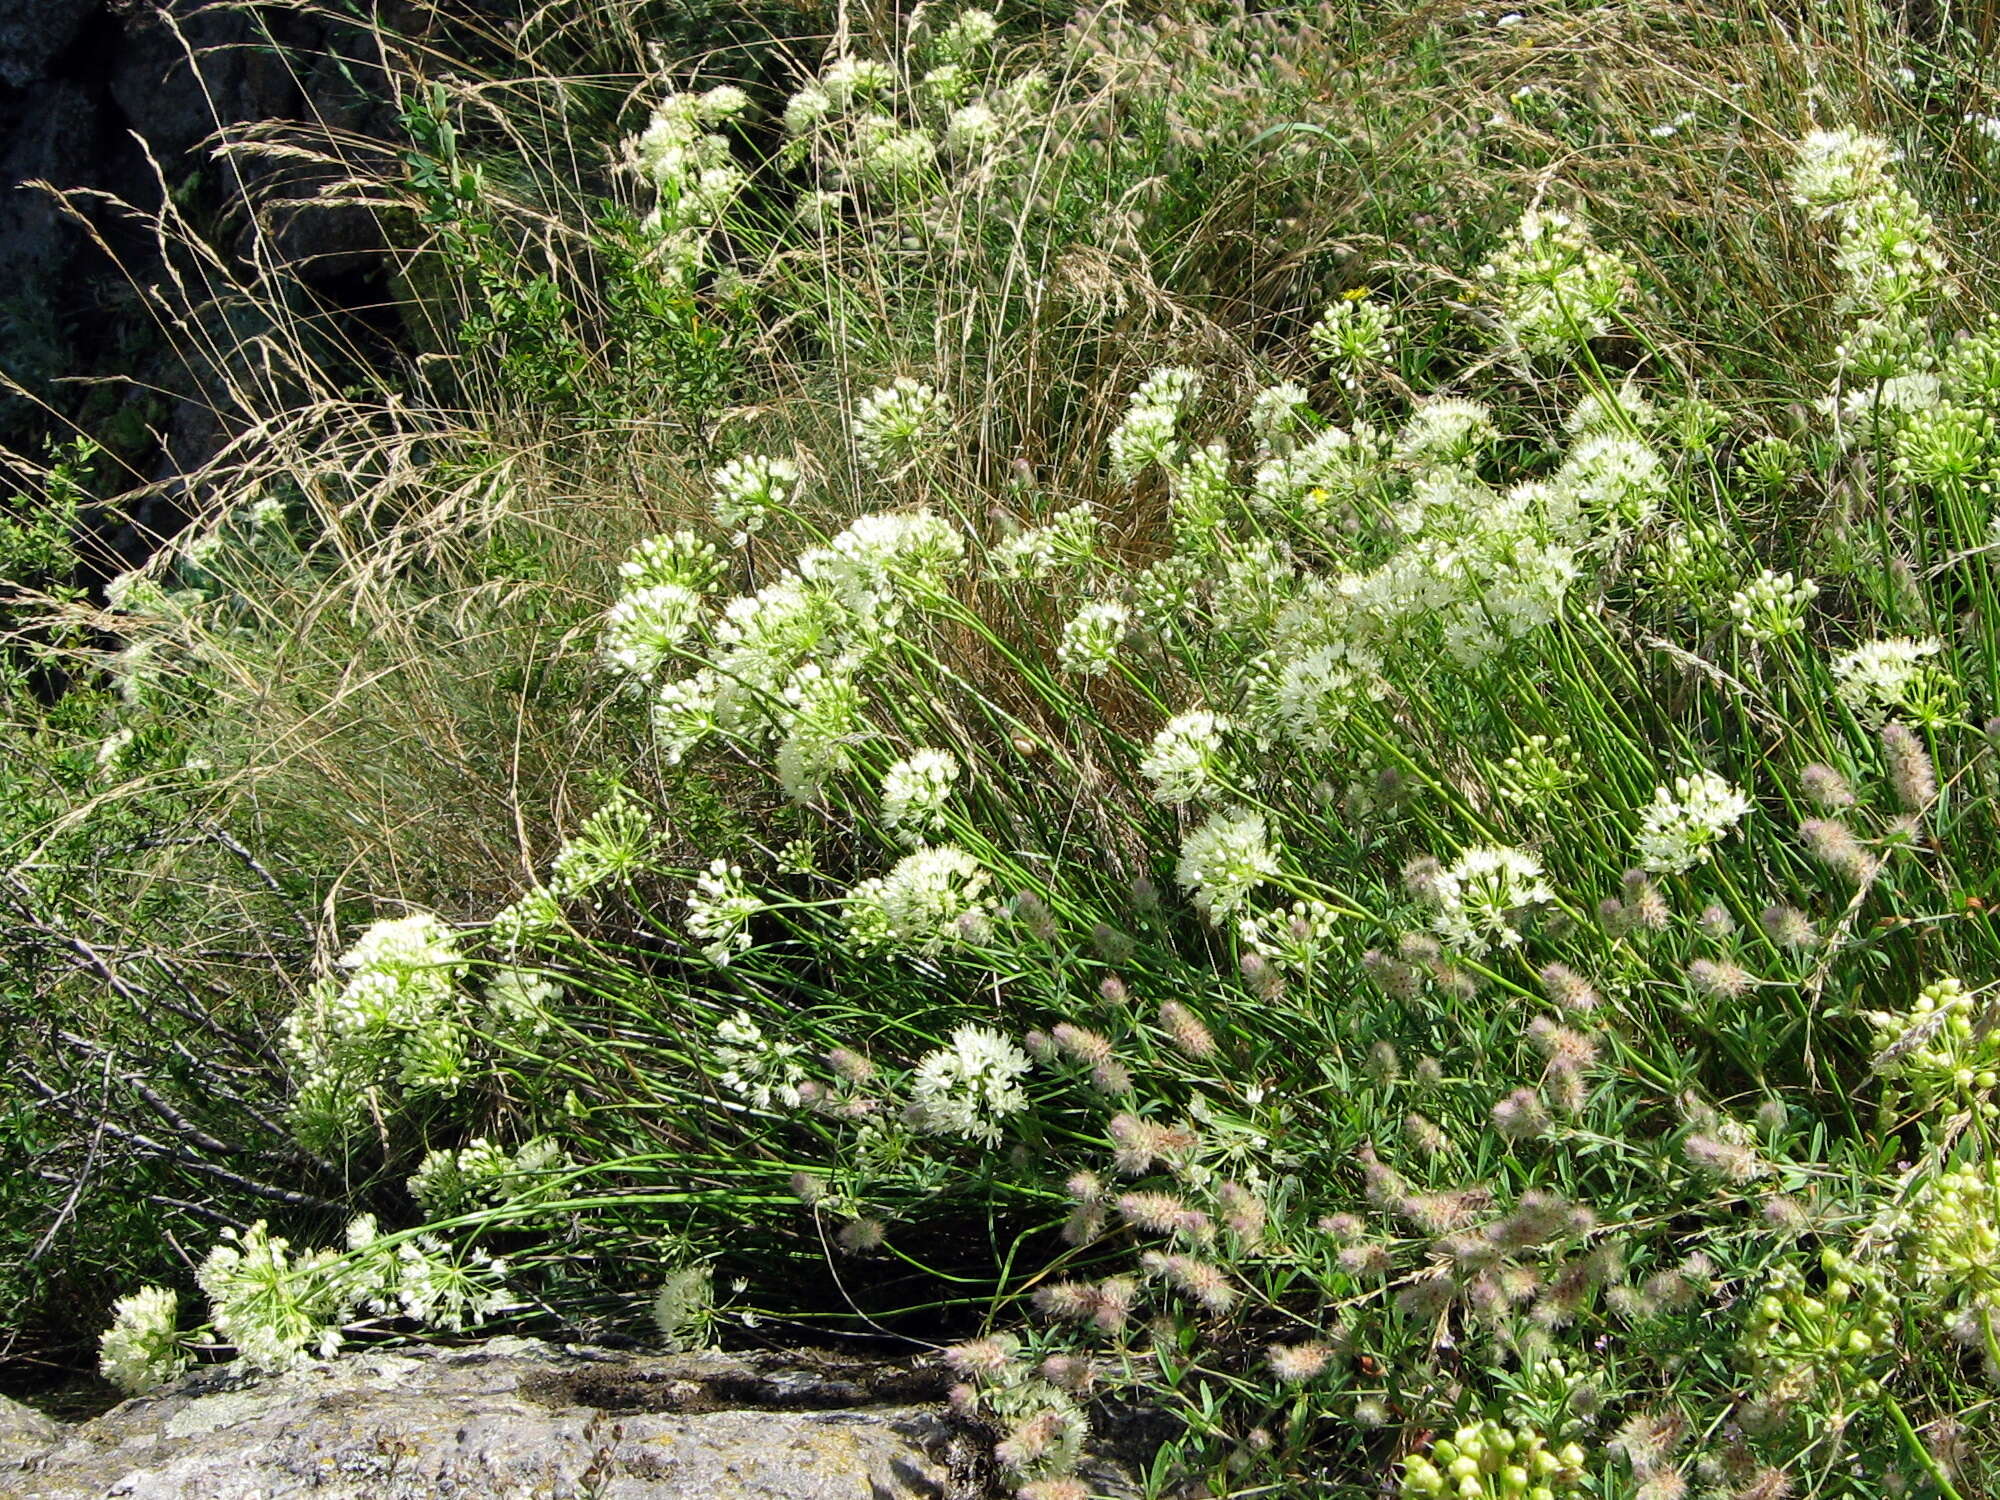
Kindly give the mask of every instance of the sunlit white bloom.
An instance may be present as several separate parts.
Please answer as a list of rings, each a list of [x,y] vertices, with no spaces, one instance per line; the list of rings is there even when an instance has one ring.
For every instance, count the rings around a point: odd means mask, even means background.
[[[1751,640],[1767,643],[1803,633],[1808,605],[1819,591],[1811,579],[1799,579],[1789,572],[1778,574],[1766,569],[1730,596],[1729,609],[1738,633]]]
[[[657,692],[651,714],[653,733],[669,764],[677,764],[694,748],[715,731],[717,724],[715,712],[718,682],[714,673],[705,669],[687,679],[663,684]]]
[[[752,942],[748,924],[765,908],[762,901],[747,887],[740,867],[719,859],[712,861],[705,872],[698,875],[686,899],[688,910],[686,925],[689,933],[701,944],[704,955],[717,966],[725,966],[733,956],[747,950]]]
[[[869,514],[856,519],[823,549],[812,550],[798,559],[799,574],[830,589],[857,625],[866,628],[896,624],[906,604],[932,604],[944,594],[947,578],[958,570],[966,550],[965,534],[948,520],[928,510]]]
[[[831,63],[823,70],[819,84],[835,108],[847,108],[858,99],[865,99],[892,89],[895,81],[893,70],[881,61],[842,56]]]
[[[1085,675],[1103,675],[1115,664],[1118,650],[1130,628],[1131,614],[1128,606],[1117,600],[1100,600],[1085,604],[1064,627],[1057,649],[1057,660],[1063,668]]]
[[[148,1287],[114,1302],[114,1324],[101,1336],[99,1369],[104,1378],[130,1395],[140,1395],[174,1379],[192,1362],[178,1332],[178,1300],[175,1292],[157,1287]]]
[[[617,568],[626,591],[668,584],[703,593],[714,586],[723,568],[713,543],[696,536],[691,530],[681,529],[674,532],[647,537],[634,544]]]
[[[1004,132],[1002,121],[989,106],[981,102],[975,102],[954,110],[947,120],[944,138],[946,149],[957,157],[976,157],[1001,139]]]
[[[861,460],[876,471],[889,472],[914,459],[922,450],[941,436],[945,415],[944,401],[935,388],[905,375],[866,395],[857,406],[852,422],[852,434]]]
[[[954,846],[944,845],[916,851],[899,862],[886,876],[861,882],[849,892],[842,914],[851,940],[861,948],[893,943],[931,954],[964,935],[964,922],[977,919],[992,909],[991,878],[974,856]]]
[[[832,95],[818,85],[809,85],[792,95],[783,114],[783,123],[787,133],[795,137],[806,134],[823,121],[835,106]]]
[[[1249,892],[1278,873],[1278,861],[1270,845],[1266,821],[1262,814],[1246,808],[1215,812],[1184,837],[1175,876],[1203,913],[1218,920],[1238,910]]]
[[[1630,275],[1622,260],[1599,249],[1582,223],[1559,211],[1531,210],[1523,216],[1509,241],[1479,272],[1490,283],[1500,305],[1500,321],[1512,340],[1530,353],[1555,354],[1607,332],[1624,298]]]
[[[720,1084],[759,1110],[767,1110],[776,1105],[795,1109],[801,1102],[800,1084],[805,1080],[804,1068],[795,1060],[802,1049],[796,1044],[770,1041],[744,1010],[740,1010],[716,1025],[713,1057],[721,1065]]]
[[[712,477],[712,513],[719,524],[733,532],[732,543],[740,547],[750,535],[759,532],[773,513],[784,510],[796,496],[800,477],[798,466],[787,459],[757,455],[746,455],[733,459],[716,470]]]
[[[907,843],[915,843],[942,828],[946,806],[961,769],[957,760],[944,750],[922,749],[890,766],[882,782],[882,816],[884,828]]]
[[[1815,211],[1816,217],[1827,217],[1854,200],[1882,193],[1889,185],[1889,169],[1897,155],[1884,140],[1847,128],[1810,132],[1800,144],[1798,157],[1789,176],[1794,201]]]
[[[1284,382],[1260,389],[1251,403],[1250,422],[1266,451],[1276,453],[1288,448],[1296,437],[1317,423],[1306,388],[1294,382]]]
[[[1029,1058],[1009,1039],[990,1029],[967,1025],[955,1030],[950,1047],[934,1050],[919,1061],[912,1083],[912,1099],[924,1130],[993,1147],[1000,1143],[1003,1120],[1024,1110],[1028,1100],[1019,1080],[1032,1068]]]
[[[1543,877],[1541,862],[1533,855],[1515,848],[1477,848],[1464,851],[1456,862],[1433,877],[1430,892],[1438,908],[1433,918],[1434,929],[1458,951],[1477,956],[1496,946],[1516,947],[1522,939],[1516,924],[1522,911],[1555,898],[1554,893]]]
[[[1183,367],[1163,367],[1152,372],[1128,400],[1128,411],[1108,442],[1112,477],[1129,484],[1153,465],[1171,468],[1178,441],[1178,423],[1185,404],[1200,389],[1200,376]]]
[[[939,55],[953,59],[962,59],[991,45],[998,35],[998,23],[991,11],[971,7],[962,12],[937,34],[934,45]]]
[[[1387,307],[1363,296],[1346,298],[1329,305],[1309,332],[1308,341],[1319,358],[1331,365],[1342,384],[1356,390],[1367,375],[1388,363],[1394,327]]]
[[[1230,727],[1227,719],[1209,712],[1197,710],[1174,717],[1156,734],[1137,769],[1152,785],[1151,800],[1170,805],[1181,805],[1205,795],[1216,786],[1224,735]]]
[[[1080,570],[1088,567],[1095,558],[1100,534],[1100,523],[1095,508],[1087,502],[1059,512],[1044,524],[1024,530],[994,546],[989,557],[995,575],[1004,579],[1039,580],[1058,570]]]
[[[1921,722],[1950,705],[1957,695],[1955,684],[1937,659],[1943,647],[1935,637],[1922,639],[1892,638],[1870,641],[1836,659],[1831,665],[1838,697],[1865,723],[1876,727],[1897,714],[1907,713]]]
[[[1578,437],[1597,432],[1634,433],[1646,431],[1656,425],[1659,413],[1629,376],[1613,391],[1589,390],[1581,397],[1564,422],[1565,431]]]
[[[639,683],[650,682],[671,659],[702,616],[702,595],[683,584],[661,583],[640,587],[621,596],[606,614],[599,647],[608,665]]]
[[[1741,791],[1715,773],[1704,771],[1656,789],[1652,803],[1642,812],[1641,827],[1636,846],[1640,865],[1650,872],[1665,874],[1680,873],[1708,860],[1714,846],[1751,810],[1751,804]]]
[[[925,182],[935,163],[937,147],[922,130],[900,127],[878,134],[866,147],[859,162],[862,179],[883,188],[906,191]]]
[[[857,747],[868,734],[852,659],[844,657],[825,664],[815,661],[804,663],[784,686],[784,735],[775,760],[781,782],[794,801],[804,803],[818,799],[828,781],[852,768]]]
[[[1420,403],[1396,438],[1395,456],[1406,463],[1461,464],[1474,460],[1498,435],[1489,408],[1480,402],[1453,398],[1437,398]]]
[[[1133,406],[1110,436],[1108,448],[1110,472],[1115,479],[1129,484],[1152,466],[1171,467],[1178,440],[1178,415],[1175,409],[1165,406]]]
[[[357,1299],[349,1281],[336,1273],[337,1255],[328,1249],[292,1256],[289,1241],[270,1235],[261,1219],[245,1230],[226,1229],[195,1275],[210,1304],[212,1323],[219,1338],[235,1346],[237,1357],[248,1366],[281,1371],[316,1355],[329,1358],[339,1347],[343,1314]]]
[[[1250,698],[1258,726],[1273,736],[1309,750],[1326,750],[1335,744],[1352,709],[1359,703],[1383,697],[1387,690],[1379,658],[1367,648],[1335,642],[1296,651],[1270,653],[1252,666]]]
[[[1314,899],[1295,902],[1288,908],[1266,913],[1245,913],[1238,918],[1238,937],[1244,947],[1293,972],[1307,972],[1319,959],[1333,954],[1337,927],[1344,914],[1326,902]]]

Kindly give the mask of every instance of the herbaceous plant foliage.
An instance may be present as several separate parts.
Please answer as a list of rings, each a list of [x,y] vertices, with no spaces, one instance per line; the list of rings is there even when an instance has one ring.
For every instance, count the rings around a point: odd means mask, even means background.
[[[1118,1402],[1165,1414],[1151,1493],[1707,1497],[1978,1493],[2000,1361],[2000,1177],[1989,877],[2000,786],[1994,598],[2000,349],[1901,149],[1836,119],[1773,139],[1759,225],[1819,288],[1798,390],[1713,381],[1666,317],[1673,271],[1551,169],[1448,274],[1418,278],[1393,241],[1372,242],[1301,316],[1152,318],[1112,223],[1144,195],[1119,177],[1118,135],[1173,90],[1103,17],[1031,46],[985,11],[918,11],[874,44],[830,48],[770,101],[663,66],[632,129],[600,147],[648,284],[725,328],[741,399],[700,423],[662,506],[637,506],[550,656],[574,687],[561,730],[596,758],[503,879],[350,919],[273,1028],[285,1130],[299,1149],[376,1184],[337,1243],[250,1223],[217,1237],[187,1292],[133,1287],[102,1340],[103,1373],[138,1392],[224,1352],[266,1368],[322,1357],[355,1333],[536,1324],[570,1307],[669,1344],[863,1332],[927,1345],[951,1371],[954,1413],[990,1441],[995,1486],[1030,1500],[1084,1500],[1086,1447]],[[109,613],[130,712],[229,696],[276,621],[242,600],[263,578],[325,566],[318,510],[217,514],[198,541],[118,584]],[[449,536],[383,561],[370,586],[420,593]],[[450,622],[462,644],[503,626],[484,583]]]

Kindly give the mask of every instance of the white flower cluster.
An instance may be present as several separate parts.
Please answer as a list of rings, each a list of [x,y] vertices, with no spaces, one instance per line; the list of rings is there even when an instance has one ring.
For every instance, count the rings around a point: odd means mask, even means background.
[[[885,829],[905,843],[917,844],[943,828],[946,807],[961,770],[958,761],[946,751],[926,748],[896,762],[885,772],[882,784],[882,819]]]
[[[823,547],[810,550],[756,594],[733,599],[723,607],[702,666],[689,676],[659,687],[652,710],[654,734],[671,762],[682,758],[712,735],[725,734],[757,747],[776,743],[776,770],[795,801],[814,801],[832,778],[851,770],[857,748],[872,734],[863,711],[860,675],[866,663],[912,608],[932,607],[944,597],[949,578],[963,564],[964,533],[932,512],[916,511],[863,515]]]
[[[1657,787],[1652,803],[1643,810],[1636,848],[1641,868],[1657,874],[1681,873],[1709,859],[1713,847],[1751,810],[1751,804],[1741,791],[1715,773],[1706,771],[1676,779],[1672,786]]]
[[[1347,297],[1328,306],[1309,332],[1308,339],[1315,354],[1333,368],[1340,382],[1350,390],[1358,390],[1367,375],[1389,363],[1394,328],[1388,308],[1364,295]]]
[[[613,792],[597,811],[588,816],[551,859],[547,890],[556,901],[587,898],[602,888],[627,880],[643,868],[658,838],[650,812],[623,787]]]
[[[1519,222],[1509,242],[1480,271],[1499,301],[1499,319],[1509,338],[1531,354],[1560,354],[1608,331],[1626,293],[1631,273],[1621,260],[1597,247],[1585,226],[1566,213],[1531,209]]]
[[[462,1083],[465,1070],[466,1027],[458,981],[466,966],[453,933],[429,913],[374,923],[338,962],[348,977],[317,983],[284,1026],[283,1045],[297,1084],[291,1121],[303,1142],[326,1146],[362,1129],[374,1115],[389,1112],[391,1088],[450,1092]]]
[[[850,424],[855,447],[863,463],[878,472],[890,473],[903,468],[944,436],[945,406],[937,388],[904,375],[862,397]]]
[[[1813,580],[1796,578],[1790,571],[1780,574],[1766,569],[1731,596],[1729,608],[1737,633],[1753,641],[1769,643],[1801,634],[1804,629],[1808,607],[1819,591]]]
[[[192,1360],[178,1328],[178,1297],[174,1291],[149,1286],[115,1301],[113,1325],[101,1336],[99,1369],[104,1378],[129,1395],[139,1395],[173,1380]]]
[[[1057,661],[1064,669],[1088,676],[1104,675],[1115,665],[1119,649],[1131,627],[1131,610],[1120,600],[1106,599],[1086,603],[1064,626],[1057,648]]]
[[[752,942],[748,924],[765,909],[763,901],[747,886],[740,867],[717,858],[697,878],[686,900],[688,910],[686,925],[689,932],[701,945],[704,955],[717,966],[726,966],[734,955],[747,950]]]
[[[1087,502],[1058,513],[1043,525],[1026,529],[994,546],[989,557],[994,576],[1011,580],[1040,580],[1059,570],[1084,571],[1096,559],[1101,527],[1095,508]]]
[[[571,1166],[555,1141],[538,1137],[512,1152],[484,1138],[476,1138],[460,1149],[442,1148],[429,1151],[406,1183],[406,1189],[430,1220],[443,1219],[482,1205],[525,1204],[540,1201],[551,1192],[551,1179]]]
[[[621,595],[606,614],[600,648],[607,664],[640,686],[650,683],[673,658],[700,618],[703,603],[701,594],[678,583],[645,584]]]
[[[228,1229],[197,1271],[197,1281],[209,1300],[214,1333],[235,1347],[238,1359],[251,1367],[282,1370],[315,1356],[329,1357],[339,1348],[344,1325],[363,1311],[410,1318],[431,1327],[457,1332],[508,1305],[504,1263],[490,1258],[463,1259],[434,1234],[417,1235],[392,1245],[382,1242],[373,1217],[365,1214],[348,1224],[346,1254],[327,1249],[293,1254],[288,1240],[270,1235],[263,1220],[240,1232]]]
[[[1473,463],[1499,435],[1488,407],[1481,402],[1454,398],[1433,398],[1418,405],[1395,438],[1395,456],[1404,463],[1460,465]]]
[[[743,90],[725,85],[701,93],[670,92],[656,107],[646,131],[625,141],[625,160],[653,188],[657,201],[645,220],[647,227],[667,242],[673,252],[661,264],[680,267],[691,276],[705,257],[707,235],[744,188],[747,176],[733,161],[728,140],[709,128],[738,117],[749,104]]]
[[[1278,874],[1278,861],[1270,843],[1267,821],[1261,813],[1245,808],[1214,812],[1183,838],[1175,876],[1202,912],[1214,919],[1226,918],[1240,908],[1251,890]]]
[[[1938,638],[1887,638],[1867,642],[1832,662],[1836,696],[1864,723],[1877,728],[1891,717],[1903,715],[1924,726],[1949,716],[1959,696],[1956,683],[1938,660],[1942,647]]]
[[[711,512],[717,523],[732,533],[732,545],[740,547],[764,527],[771,516],[786,509],[799,492],[800,472],[796,464],[784,458],[756,455],[745,455],[729,460],[711,475]]]
[[[746,1012],[739,1010],[716,1026],[713,1056],[722,1067],[718,1078],[722,1086],[758,1110],[769,1110],[775,1105],[797,1109],[803,1097],[799,1086],[806,1080],[803,1067],[796,1061],[801,1048],[796,1044],[769,1040]]]
[[[955,1030],[950,1047],[934,1050],[919,1061],[912,1084],[912,1097],[918,1119],[927,1131],[993,1147],[1000,1143],[1003,1120],[1026,1109],[1027,1099],[1019,1080],[1031,1069],[1029,1058],[1008,1038],[989,1029],[968,1025]]]
[[[1543,866],[1533,854],[1514,848],[1475,848],[1464,851],[1454,863],[1431,878],[1430,894],[1437,907],[1432,926],[1456,950],[1471,956],[1482,955],[1494,946],[1513,947],[1522,942],[1517,922],[1527,909],[1554,899],[1554,892],[1543,877]]]
[[[991,877],[972,854],[948,844],[918,850],[902,859],[887,875],[862,881],[850,890],[843,906],[843,919],[851,942],[860,950],[889,945],[911,948],[923,954],[935,954],[948,943],[980,934],[989,926],[992,906]]]
[[[632,548],[618,567],[624,591],[606,614],[599,647],[608,665],[641,688],[654,680],[702,618],[704,593],[714,585],[721,568],[713,545],[684,530],[643,539]]]
[[[1137,769],[1152,785],[1151,800],[1176,807],[1198,799],[1217,789],[1224,736],[1230,728],[1228,719],[1199,709],[1174,717],[1156,734]]]
[[[1163,367],[1156,370],[1129,396],[1127,412],[1111,435],[1108,447],[1110,473],[1119,483],[1132,483],[1151,467],[1172,468],[1178,440],[1178,425],[1185,405],[1200,388],[1200,376],[1185,367]]]

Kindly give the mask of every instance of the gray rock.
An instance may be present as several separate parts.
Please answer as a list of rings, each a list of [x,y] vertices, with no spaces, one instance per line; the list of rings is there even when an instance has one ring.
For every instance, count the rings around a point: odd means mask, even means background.
[[[49,64],[76,41],[87,19],[97,10],[97,0],[9,0],[4,15],[0,15],[0,83],[17,88],[41,77]]]
[[[940,1414],[936,1371],[806,1354],[642,1356],[562,1349],[530,1340],[502,1339],[474,1348],[360,1353],[257,1382],[222,1368],[196,1372],[161,1395],[136,1399],[54,1438],[40,1428],[21,1447],[0,1449],[0,1494],[13,1500],[275,1500],[310,1495],[316,1500],[930,1500],[963,1495],[978,1446],[955,1434]]]
[[[0,1475],[8,1468],[50,1447],[60,1439],[63,1430],[59,1424],[41,1413],[5,1397],[0,1397]]]

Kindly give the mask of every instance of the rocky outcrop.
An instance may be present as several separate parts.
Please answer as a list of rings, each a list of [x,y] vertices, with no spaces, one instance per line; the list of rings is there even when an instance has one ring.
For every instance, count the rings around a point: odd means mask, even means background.
[[[67,1430],[9,1402],[0,1413],[0,1495],[19,1500],[451,1500],[982,1500],[990,1491],[989,1442],[946,1419],[943,1375],[934,1364],[885,1363],[809,1353],[637,1355],[504,1338],[461,1350],[411,1349],[357,1353],[260,1381],[225,1366],[196,1371],[162,1394],[128,1401],[105,1415]],[[1108,1453],[1093,1461],[1089,1476],[1096,1493],[1132,1493],[1129,1464]]]

